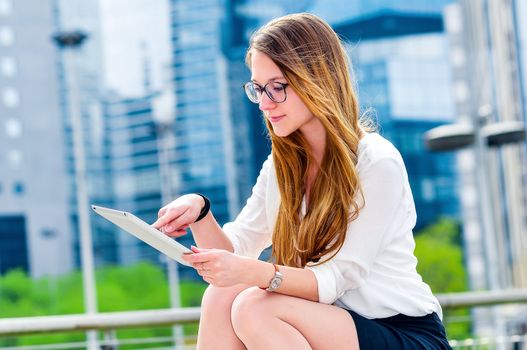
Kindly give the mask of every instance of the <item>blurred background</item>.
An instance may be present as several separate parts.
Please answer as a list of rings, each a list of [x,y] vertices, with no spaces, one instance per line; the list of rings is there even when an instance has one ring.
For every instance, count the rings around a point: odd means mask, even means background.
[[[436,293],[527,289],[527,168],[525,134],[527,90],[527,3],[522,0],[399,0],[296,0],[0,0],[0,318],[198,306],[205,286],[193,270],[167,261],[158,252],[91,212],[90,203],[129,211],[148,222],[154,222],[159,208],[182,193],[199,192],[211,198],[213,212],[220,224],[234,219],[246,201],[270,146],[259,109],[248,101],[241,87],[251,76],[243,60],[251,33],[272,18],[295,12],[309,11],[327,20],[343,40],[352,62],[354,80],[364,114],[378,123],[379,131],[399,149],[406,164],[418,214],[415,233],[420,272]],[[527,333],[527,307],[523,306],[446,310],[445,319],[450,339]],[[84,333],[0,337],[0,346],[18,346],[52,341],[85,341]],[[154,337],[172,333],[171,329],[149,329],[127,333]],[[195,335],[195,324],[184,328],[185,335]],[[193,244],[191,235],[179,239],[185,245]]]

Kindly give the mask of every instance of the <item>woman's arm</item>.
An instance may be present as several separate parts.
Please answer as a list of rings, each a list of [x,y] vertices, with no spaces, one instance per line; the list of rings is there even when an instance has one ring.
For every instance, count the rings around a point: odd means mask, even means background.
[[[318,294],[318,287],[316,278],[314,272],[307,269],[296,268],[278,265],[279,272],[283,274],[283,278],[279,288],[275,292],[286,295],[293,296],[317,302],[319,301]],[[249,268],[254,272],[251,276],[249,285],[255,285],[264,288],[268,288],[270,280],[274,277],[275,271],[274,267],[271,263],[255,260],[249,263]]]
[[[152,224],[153,227],[161,230],[166,234],[172,237],[179,237],[186,234],[186,230],[189,226],[192,231],[194,239],[199,247],[223,249],[231,252],[235,251],[230,240],[218,224],[211,211],[200,221],[195,222],[205,204],[204,200],[200,195],[194,194],[188,194],[180,197],[170,203],[159,210],[158,216],[158,220]]]
[[[213,249],[205,249],[192,247],[194,254],[185,255],[183,258],[193,265],[206,282],[218,287],[226,287],[238,284],[244,284],[252,286],[257,286],[264,289],[268,287],[275,274],[275,269],[273,264],[248,257],[240,256],[223,250]],[[278,266],[279,271],[283,274],[282,284],[274,292],[314,301],[319,301],[317,281],[314,272],[307,269],[296,268],[283,266]]]
[[[234,250],[233,245],[214,217],[212,211],[208,211],[210,212],[201,220],[190,225],[193,235],[198,247],[205,248],[212,248],[223,249],[233,253]]]

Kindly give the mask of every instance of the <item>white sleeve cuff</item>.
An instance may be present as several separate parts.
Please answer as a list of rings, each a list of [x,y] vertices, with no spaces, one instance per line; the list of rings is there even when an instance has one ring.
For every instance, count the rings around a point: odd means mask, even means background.
[[[332,304],[349,290],[358,288],[364,283],[368,273],[356,262],[346,261],[348,262],[339,261],[334,258],[320,265],[312,266],[306,266],[306,268],[314,272],[318,285],[319,303]]]
[[[337,280],[336,276],[340,274],[334,262],[330,260],[320,265],[312,266],[306,266],[306,268],[312,271],[315,275],[317,281],[318,289],[319,302],[325,304],[333,304],[342,294],[339,295],[337,288]]]
[[[233,247],[234,253],[239,255],[243,255],[243,253],[241,250],[240,243],[236,235],[231,232],[231,226],[235,226],[230,222],[225,224],[224,225],[222,229],[229,239]]]
[[[234,222],[230,222],[223,225],[223,230],[231,242],[235,254],[254,258],[258,258],[261,252],[261,248],[257,246],[253,246],[252,249],[244,244],[239,237],[237,233],[238,228]]]

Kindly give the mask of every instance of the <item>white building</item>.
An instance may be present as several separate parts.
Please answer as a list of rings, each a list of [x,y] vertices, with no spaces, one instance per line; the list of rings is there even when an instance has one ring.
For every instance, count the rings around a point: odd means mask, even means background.
[[[25,0],[0,0],[0,234],[0,271],[18,267],[26,270],[36,277],[48,274],[60,274],[71,270],[73,263],[71,244],[72,239],[68,216],[68,206],[65,146],[61,113],[59,109],[59,88],[57,84],[56,53],[52,40],[53,22],[50,0],[35,1]]]

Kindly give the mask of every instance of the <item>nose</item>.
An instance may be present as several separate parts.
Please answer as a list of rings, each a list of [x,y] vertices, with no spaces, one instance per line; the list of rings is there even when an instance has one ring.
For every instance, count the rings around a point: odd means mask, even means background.
[[[272,101],[266,93],[263,93],[261,97],[259,105],[259,109],[262,111],[271,110],[275,108],[276,106],[276,102]]]

